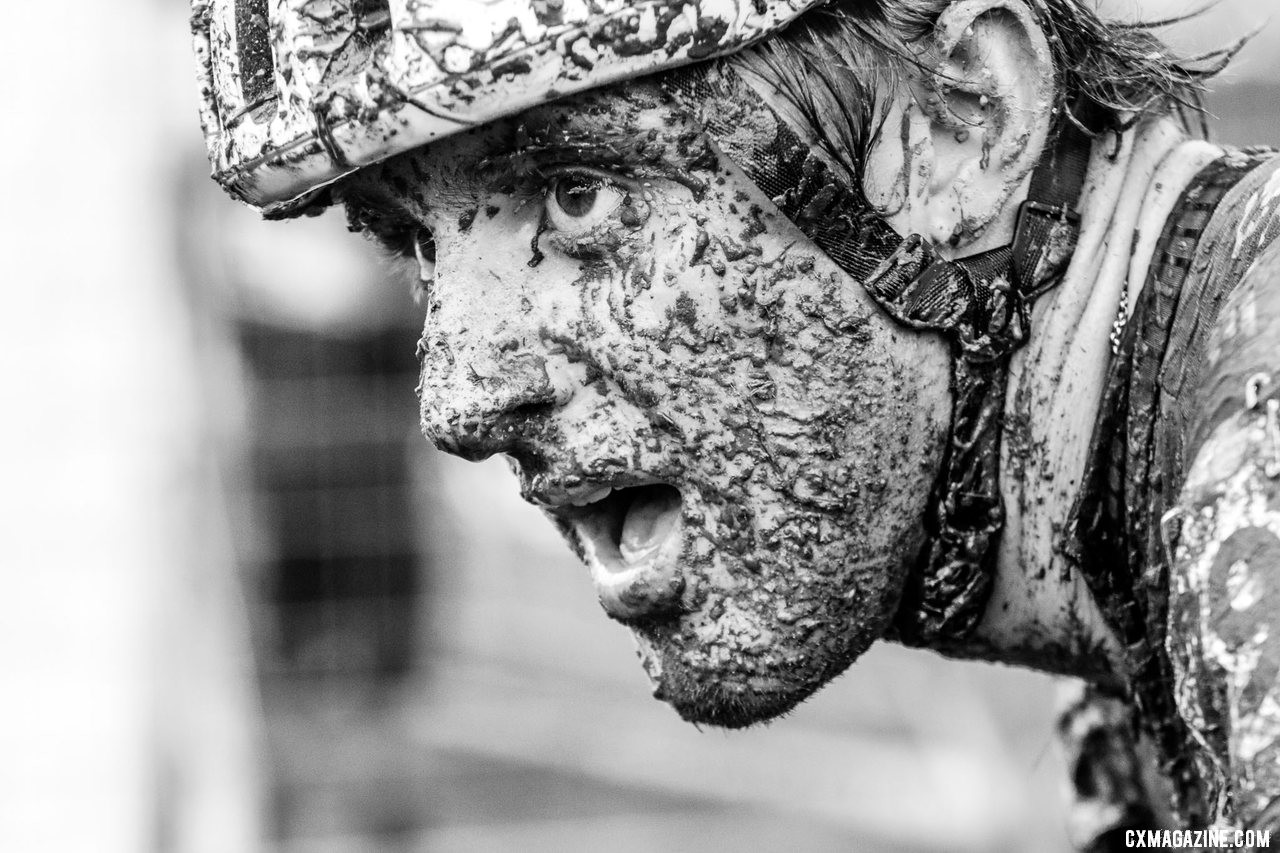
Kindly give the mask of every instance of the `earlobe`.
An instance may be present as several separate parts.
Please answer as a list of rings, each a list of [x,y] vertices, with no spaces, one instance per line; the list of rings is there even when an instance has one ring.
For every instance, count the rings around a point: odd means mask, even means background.
[[[917,98],[906,109],[917,116],[917,156],[927,159],[928,165],[907,178],[916,184],[912,193],[913,227],[936,242],[959,251],[988,248],[1011,240],[1017,198],[1044,150],[1054,107],[1054,67],[1047,40],[1022,0],[959,0],[943,10],[935,26],[932,47],[933,65],[918,82]]]

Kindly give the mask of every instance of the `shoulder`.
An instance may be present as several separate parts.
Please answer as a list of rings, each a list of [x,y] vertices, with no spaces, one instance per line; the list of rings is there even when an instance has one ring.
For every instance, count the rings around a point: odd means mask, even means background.
[[[1183,473],[1175,507],[1166,519],[1171,535],[1169,648],[1177,676],[1179,710],[1205,747],[1200,769],[1233,803],[1239,823],[1255,819],[1280,792],[1280,240],[1280,170],[1272,160],[1223,201],[1194,260],[1192,274],[1201,279],[1193,306],[1178,306],[1189,331],[1171,360],[1184,362],[1177,394],[1184,428]]]
[[[1275,386],[1280,386],[1280,242],[1274,242],[1256,257],[1237,284],[1222,296],[1213,321],[1209,326],[1201,357],[1202,366],[1194,397],[1197,405],[1189,445],[1195,448],[1220,424],[1242,409],[1257,394],[1265,395]]]
[[[1188,443],[1190,462],[1170,522],[1179,529],[1170,567],[1169,651],[1179,683],[1176,693],[1180,712],[1204,748],[1199,760],[1202,777],[1226,796],[1218,801],[1232,803],[1231,821],[1248,824],[1280,793],[1280,285],[1280,251],[1271,250],[1227,300],[1210,335],[1206,367],[1200,383],[1200,408],[1193,418],[1195,438]]]
[[[1272,385],[1280,386],[1280,239],[1280,156],[1237,154],[1241,165],[1254,162],[1210,218],[1192,262],[1191,278],[1195,283],[1179,302],[1179,321],[1186,332],[1171,343],[1185,345],[1185,352],[1174,353],[1171,361],[1181,361],[1187,366],[1179,373],[1186,386],[1178,388],[1184,411],[1186,461],[1220,455],[1224,437],[1209,443],[1210,436],[1226,423],[1228,432],[1243,425],[1237,415],[1257,402],[1250,397],[1269,394]]]
[[[1198,227],[1168,236],[1175,242],[1184,241],[1190,245],[1178,252],[1186,269],[1182,286],[1171,309],[1167,347],[1159,372],[1160,392],[1182,434],[1177,444],[1184,464],[1190,461],[1209,432],[1242,403],[1246,380],[1256,373],[1275,371],[1280,350],[1280,221],[1280,157],[1269,151],[1234,151],[1205,170],[1221,189],[1216,195],[1190,190],[1181,204],[1191,211],[1208,208],[1184,221],[1200,223]]]

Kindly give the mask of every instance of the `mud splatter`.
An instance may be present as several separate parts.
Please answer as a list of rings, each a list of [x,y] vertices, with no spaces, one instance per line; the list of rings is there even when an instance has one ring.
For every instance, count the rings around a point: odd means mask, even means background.
[[[1232,822],[1247,821],[1265,809],[1280,785],[1280,612],[1280,485],[1265,473],[1269,444],[1264,417],[1248,411],[1219,425],[1201,448],[1183,491],[1182,521],[1172,579],[1169,647],[1177,680],[1175,688],[1179,709],[1203,746],[1195,756],[1202,776],[1214,789],[1231,791]]]

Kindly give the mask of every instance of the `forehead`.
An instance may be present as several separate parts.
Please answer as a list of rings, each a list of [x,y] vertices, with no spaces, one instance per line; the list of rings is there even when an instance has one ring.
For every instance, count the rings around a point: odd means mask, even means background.
[[[397,204],[412,196],[422,203],[446,201],[454,195],[507,189],[516,177],[536,177],[542,169],[577,165],[630,172],[643,170],[647,166],[687,165],[704,153],[701,128],[649,79],[624,83],[536,107],[512,117],[474,128],[398,156],[382,164],[363,170],[345,181],[342,194],[370,203]]]

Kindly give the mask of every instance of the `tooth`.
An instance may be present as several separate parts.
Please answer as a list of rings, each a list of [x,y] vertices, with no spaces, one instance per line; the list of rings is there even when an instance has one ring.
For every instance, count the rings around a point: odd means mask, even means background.
[[[624,561],[631,564],[637,563],[651,555],[665,541],[679,521],[680,501],[678,495],[664,490],[646,490],[633,501],[627,511],[619,544],[619,550]]]

